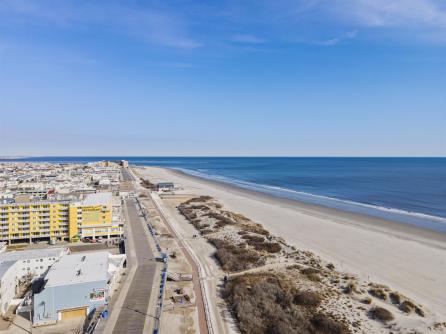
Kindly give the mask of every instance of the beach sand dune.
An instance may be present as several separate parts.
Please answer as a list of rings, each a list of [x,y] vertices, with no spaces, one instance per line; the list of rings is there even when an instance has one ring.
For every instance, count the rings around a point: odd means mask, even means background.
[[[333,262],[338,269],[357,275],[359,279],[385,284],[423,305],[437,316],[439,321],[446,319],[446,239],[444,235],[401,224],[364,216],[273,197],[224,184],[202,179],[172,170],[154,167],[145,167],[137,169],[153,183],[165,181],[170,181],[183,188],[183,192],[198,195],[209,195],[221,201],[229,210],[240,213],[261,224],[275,235],[282,237],[290,244],[300,249],[313,252],[328,261]]]

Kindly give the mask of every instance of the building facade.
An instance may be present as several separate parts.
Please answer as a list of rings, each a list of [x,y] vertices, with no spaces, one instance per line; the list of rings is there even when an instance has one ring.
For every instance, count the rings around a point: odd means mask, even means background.
[[[112,222],[112,214],[113,210],[111,193],[98,193],[96,194],[88,194],[85,200],[76,202],[68,201],[55,201],[0,204],[0,241],[16,242],[46,240],[73,240],[80,239],[84,237],[105,237],[118,236],[122,235],[122,227]]]
[[[174,189],[174,184],[170,182],[162,182],[164,183],[160,183],[156,184],[156,190],[160,192],[164,192],[173,191]]]
[[[63,320],[75,317],[83,317],[88,315],[94,309],[107,304],[110,297],[114,290],[114,286],[118,281],[124,266],[125,259],[125,255],[112,255],[107,252],[94,252],[90,253],[82,253],[74,254],[63,257],[60,261],[53,265],[47,274],[41,281],[41,285],[37,288],[32,287],[35,292],[33,298],[33,325],[37,326],[53,324],[60,320]]]

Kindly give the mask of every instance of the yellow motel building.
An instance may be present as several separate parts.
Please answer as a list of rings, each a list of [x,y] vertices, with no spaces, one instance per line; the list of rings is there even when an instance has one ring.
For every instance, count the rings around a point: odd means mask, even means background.
[[[44,240],[64,240],[75,241],[84,238],[108,238],[122,235],[122,226],[113,222],[112,216],[113,214],[112,193],[96,193],[87,195],[82,201],[55,201],[20,203],[0,204],[0,241],[15,242],[28,242]]]

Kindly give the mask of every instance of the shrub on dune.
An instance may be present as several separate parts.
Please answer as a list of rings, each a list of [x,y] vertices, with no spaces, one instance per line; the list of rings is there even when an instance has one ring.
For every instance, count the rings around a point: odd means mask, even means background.
[[[347,334],[351,332],[346,328],[346,326],[345,325],[341,323],[334,320],[328,316],[321,314],[316,314],[311,320],[311,322],[316,329],[317,329],[317,333],[324,334]]]
[[[401,295],[399,293],[395,292],[391,292],[389,295],[389,297],[392,303],[395,304],[400,304],[401,302]]]
[[[394,317],[392,313],[386,309],[381,307],[377,307],[379,306],[372,308],[369,312],[370,317],[373,319],[378,320],[385,323],[394,319]]]
[[[387,294],[383,289],[374,287],[376,288],[372,288],[368,290],[369,294],[373,296],[382,300],[386,300],[387,298]]]
[[[293,301],[295,304],[309,306],[313,306],[313,307],[317,306],[321,303],[322,299],[320,295],[316,292],[312,291],[302,291],[296,293],[293,298]]]
[[[231,279],[225,286],[223,295],[238,321],[240,331],[245,334],[281,334],[288,333],[311,334],[349,334],[350,332],[345,325],[323,314],[314,315],[314,311],[320,301],[317,292],[306,291],[302,292],[296,292],[296,288],[293,283],[280,274],[266,273],[244,274]],[[300,303],[294,303],[297,297]]]

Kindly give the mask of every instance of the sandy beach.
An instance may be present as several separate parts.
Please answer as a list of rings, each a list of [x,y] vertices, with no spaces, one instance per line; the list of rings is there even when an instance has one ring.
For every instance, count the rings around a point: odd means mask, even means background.
[[[181,188],[184,194],[209,195],[221,201],[229,209],[242,214],[261,224],[274,234],[285,239],[290,244],[300,249],[310,251],[324,259],[332,262],[341,270],[357,275],[359,279],[385,284],[420,303],[437,316],[439,321],[443,321],[446,316],[446,250],[446,236],[441,234],[397,223],[389,222],[374,218],[273,197],[217,182],[205,180],[176,171],[157,167],[144,167],[137,170],[153,182],[171,181]]]

